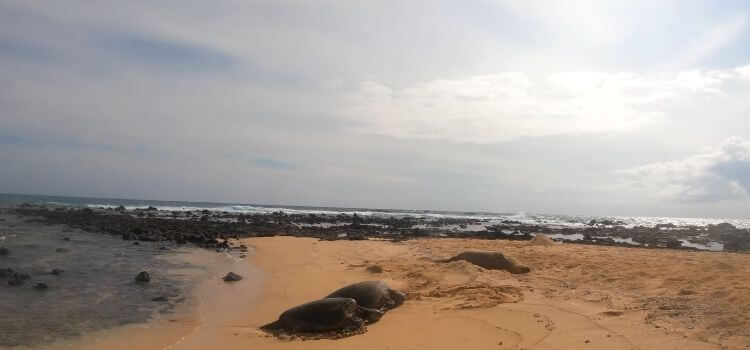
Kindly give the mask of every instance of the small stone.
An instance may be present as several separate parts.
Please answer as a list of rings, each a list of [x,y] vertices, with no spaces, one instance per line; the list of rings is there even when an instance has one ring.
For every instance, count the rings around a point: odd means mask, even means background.
[[[586,338],[585,343],[590,343],[590,341],[591,340],[587,339]]]
[[[243,277],[239,275],[232,272],[230,272],[222,279],[226,282],[230,282],[239,281],[243,279]]]
[[[70,241],[70,238],[68,237],[64,237],[63,240],[66,241]]]
[[[56,247],[55,252],[60,253],[64,253],[68,252],[68,249],[66,248],[57,248]]]
[[[47,284],[43,282],[38,282],[34,287],[35,289],[40,290],[45,290],[49,288],[49,286]]]
[[[381,273],[384,271],[382,267],[378,265],[372,265],[368,267],[367,266],[366,270],[371,273]]]
[[[167,298],[163,296],[157,296],[159,297],[155,297],[151,298],[152,301],[161,302],[166,302],[167,300]]]
[[[138,241],[136,241],[132,244],[135,245],[140,245]]]
[[[8,255],[9,254],[9,250],[6,247],[2,246],[4,247],[0,247],[0,256],[4,255]]]
[[[64,271],[64,270],[57,268],[55,268],[50,272],[54,275],[61,275]]]
[[[147,283],[151,281],[150,276],[147,271],[141,271],[135,278],[135,282],[138,283]]]

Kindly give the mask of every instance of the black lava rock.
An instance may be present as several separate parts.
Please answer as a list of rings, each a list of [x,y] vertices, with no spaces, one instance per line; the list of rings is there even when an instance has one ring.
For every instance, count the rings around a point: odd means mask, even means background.
[[[147,271],[141,271],[135,278],[135,282],[137,283],[141,283],[141,284],[150,282],[151,281],[150,276]]]
[[[678,248],[682,246],[682,242],[678,240],[674,239],[671,239],[666,242],[666,247],[671,249]]]
[[[232,272],[230,272],[222,279],[226,282],[230,282],[239,281],[243,279],[243,277],[239,275]]]

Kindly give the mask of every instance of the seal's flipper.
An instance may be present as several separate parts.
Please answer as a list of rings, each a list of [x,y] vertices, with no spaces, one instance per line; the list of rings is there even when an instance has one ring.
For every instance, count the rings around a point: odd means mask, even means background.
[[[269,323],[260,327],[258,327],[262,330],[269,332],[273,332],[277,331],[282,330],[285,328],[281,320],[278,320],[271,323]]]
[[[384,313],[383,311],[375,309],[360,307],[362,306],[357,306],[359,313],[364,320],[369,324],[370,323],[374,323],[380,320]]]

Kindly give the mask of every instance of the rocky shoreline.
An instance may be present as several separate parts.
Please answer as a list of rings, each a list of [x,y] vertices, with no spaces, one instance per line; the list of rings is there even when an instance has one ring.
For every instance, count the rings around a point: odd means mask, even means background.
[[[627,228],[621,222],[609,220],[592,221],[582,228],[558,228],[541,225],[532,225],[510,220],[488,225],[486,219],[417,217],[411,216],[395,217],[362,216],[355,214],[290,214],[279,211],[268,214],[246,214],[204,210],[198,211],[165,211],[152,207],[130,210],[123,207],[91,208],[51,207],[40,205],[23,204],[16,207],[5,208],[5,211],[47,224],[64,224],[87,231],[120,236],[123,240],[173,242],[182,244],[189,243],[208,248],[246,250],[246,247],[236,246],[229,239],[277,236],[311,237],[323,240],[360,240],[374,238],[398,241],[424,237],[440,237],[517,240],[530,240],[535,233],[543,233],[569,243],[694,250],[698,248],[682,245],[686,241],[694,245],[722,244],[724,251],[750,252],[750,230],[737,228],[727,223],[703,226],[678,226],[671,224],[663,224],[652,227],[638,226]]]

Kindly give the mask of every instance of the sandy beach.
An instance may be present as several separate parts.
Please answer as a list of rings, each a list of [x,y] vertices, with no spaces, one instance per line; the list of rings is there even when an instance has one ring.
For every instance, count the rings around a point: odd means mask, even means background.
[[[320,241],[308,238],[274,237],[241,240],[256,249],[254,255],[234,266],[234,270],[256,266],[260,271],[241,271],[261,275],[259,284],[246,280],[237,284],[221,284],[215,278],[201,289],[200,321],[194,320],[193,327],[180,335],[181,339],[168,345],[138,341],[143,334],[170,333],[157,330],[130,333],[130,343],[139,342],[139,348],[200,349],[437,349],[701,349],[742,348],[750,346],[747,311],[750,307],[750,262],[744,254],[675,251],[671,250],[591,246],[570,244],[534,245],[524,242],[447,239],[421,239],[396,243],[385,241]],[[346,284],[373,279],[383,280],[409,294],[405,305],[388,312],[381,321],[369,326],[366,333],[337,340],[281,340],[267,335],[257,327],[276,319],[279,313],[298,304],[319,298]],[[533,268],[529,274],[514,275],[504,271],[486,270],[465,262],[437,263],[433,261],[469,249],[497,250],[507,253]],[[367,268],[374,265],[382,267],[383,273],[370,273]],[[249,289],[259,292],[250,299],[245,294]]]

